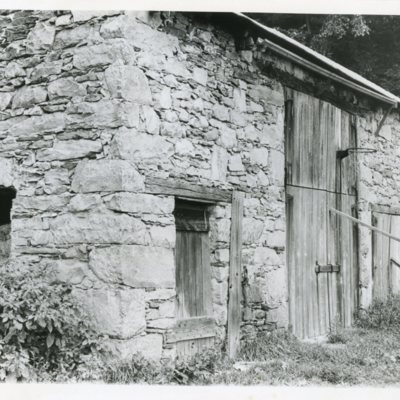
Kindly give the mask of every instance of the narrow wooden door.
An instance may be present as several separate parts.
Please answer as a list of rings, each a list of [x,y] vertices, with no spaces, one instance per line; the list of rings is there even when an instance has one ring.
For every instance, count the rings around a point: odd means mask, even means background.
[[[182,357],[191,356],[205,347],[211,346],[214,342],[215,330],[212,309],[211,277],[210,272],[209,227],[207,213],[207,205],[185,201],[177,200],[175,209],[176,235],[176,280],[177,302],[177,325],[174,331],[174,338],[176,343],[178,355]]]
[[[392,240],[391,239],[390,248],[391,275],[391,290],[394,295],[400,294],[400,242]],[[391,232],[395,237],[400,237],[400,215],[392,215],[391,220]]]
[[[355,132],[351,128],[351,115],[326,102],[296,91],[287,90],[285,127],[287,215],[287,260],[289,272],[289,317],[292,330],[298,337],[309,338],[326,335],[334,324],[341,323],[350,324],[357,296],[357,283],[354,278],[357,267],[354,248],[356,244],[352,227],[329,213],[330,206],[351,213],[355,213],[355,174],[353,170],[352,160],[337,159],[337,150],[355,147]]]
[[[391,294],[400,294],[400,243],[378,233],[374,232],[373,237],[373,299],[385,300]],[[388,213],[374,212],[372,217],[374,226],[384,231],[400,237],[400,215],[392,214]]]

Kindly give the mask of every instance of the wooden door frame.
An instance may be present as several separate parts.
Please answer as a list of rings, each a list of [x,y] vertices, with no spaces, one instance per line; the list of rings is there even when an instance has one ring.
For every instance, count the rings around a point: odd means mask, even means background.
[[[242,229],[244,192],[240,191],[224,189],[189,183],[181,179],[147,177],[145,180],[145,192],[151,194],[167,195],[186,200],[209,203],[210,205],[222,202],[231,204],[231,223],[229,273],[228,288],[227,350],[229,357],[234,358],[238,352],[240,347],[240,332],[242,288],[241,282],[242,276]],[[166,336],[167,343],[173,343],[185,337],[193,338],[193,327],[189,326],[183,326],[178,321],[175,327]],[[210,321],[215,319],[205,317],[200,321],[205,328],[207,337],[210,337],[212,331],[216,328]]]
[[[360,302],[359,279],[360,273],[359,250],[359,236],[357,227],[353,225],[352,234],[352,266],[357,270],[354,278],[356,283],[354,288],[355,292],[356,302],[354,309],[358,308]],[[337,152],[347,150],[345,149],[337,149],[336,170],[336,209],[340,211],[343,209],[342,198],[344,192],[343,183],[343,173],[347,172],[348,168],[343,168],[343,162],[346,157],[339,157]],[[345,326],[346,307],[344,294],[345,282],[343,278],[344,271],[342,267],[338,279],[337,308],[342,326]],[[338,263],[343,266],[342,236],[344,220],[335,214],[336,222],[336,237],[337,252],[336,252]],[[352,156],[356,158],[354,162],[356,166],[350,173],[354,173],[354,188],[355,193],[350,194],[354,197],[354,203],[351,208],[351,216],[358,219],[357,207],[358,203],[358,158],[356,151]],[[358,142],[356,115],[349,112],[349,142],[347,146],[351,148],[358,148]],[[352,324],[354,321],[353,314],[350,318]],[[354,274],[353,270],[349,273]]]

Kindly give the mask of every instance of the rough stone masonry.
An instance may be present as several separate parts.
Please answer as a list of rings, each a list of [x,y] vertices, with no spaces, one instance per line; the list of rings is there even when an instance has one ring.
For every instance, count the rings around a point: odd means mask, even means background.
[[[173,27],[166,25],[167,17],[156,12],[149,18],[138,13],[108,12],[3,11],[0,18],[2,51],[0,55],[0,187],[15,187],[10,234],[6,228],[0,232],[0,257],[5,254],[35,268],[39,264],[49,265],[59,280],[73,284],[75,293],[92,316],[99,332],[109,335],[111,347],[118,357],[126,357],[140,351],[155,359],[174,356],[175,348],[165,343],[165,332],[175,324],[175,244],[174,197],[146,193],[146,180],[150,177],[178,179],[210,187],[245,191],[243,230],[243,285],[242,336],[288,325],[288,296],[285,260],[284,125],[284,93],[282,84],[261,71],[254,62],[252,51],[237,52],[232,36],[214,26],[194,20],[182,14],[174,14]],[[231,205],[226,202],[211,207],[210,226],[213,313],[218,327],[218,337],[222,342],[226,334]],[[361,197],[367,214],[370,192],[394,202],[391,190],[400,193],[389,171],[397,162],[392,141],[399,133],[385,127],[377,145],[390,152],[390,157],[368,158],[360,172],[365,186],[373,185]],[[367,114],[360,121],[360,141],[367,141],[373,124],[367,119],[378,121],[376,114]]]
[[[174,356],[174,347],[164,345],[164,333],[175,324],[174,197],[145,194],[146,177],[175,178],[206,186],[246,191],[243,230],[243,264],[246,284],[242,331],[243,335],[287,325],[287,299],[285,262],[284,171],[283,136],[284,102],[282,85],[261,74],[248,58],[238,56],[232,36],[214,27],[196,23],[177,13],[172,31],[166,33],[159,12],[143,22],[137,14],[122,12],[44,12],[12,11],[1,15],[3,51],[0,56],[0,186],[15,188],[17,192],[12,209],[11,238],[11,257],[30,265],[46,264],[55,271],[59,280],[72,283],[76,294],[93,317],[99,331],[109,335],[112,348],[120,358],[141,351],[151,358]],[[218,338],[223,341],[226,331],[230,227],[230,203],[220,203],[212,208],[210,226],[213,311],[218,327]]]

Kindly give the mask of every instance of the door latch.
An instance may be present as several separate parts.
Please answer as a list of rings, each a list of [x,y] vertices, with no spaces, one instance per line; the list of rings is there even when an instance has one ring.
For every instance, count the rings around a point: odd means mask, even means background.
[[[334,264],[320,265],[317,260],[315,270],[316,273],[327,272],[331,273],[332,272],[340,272],[340,265],[338,264]]]

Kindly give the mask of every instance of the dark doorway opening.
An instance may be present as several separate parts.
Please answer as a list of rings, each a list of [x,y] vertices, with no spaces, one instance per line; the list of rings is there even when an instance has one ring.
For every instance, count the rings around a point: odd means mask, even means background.
[[[1,188],[0,186],[0,226],[8,224],[10,224],[11,220],[11,215],[12,201],[15,197],[16,195],[16,191],[12,188]]]
[[[0,188],[0,264],[7,260],[10,256],[11,242],[11,216],[12,202],[16,195],[16,191],[12,188]]]

